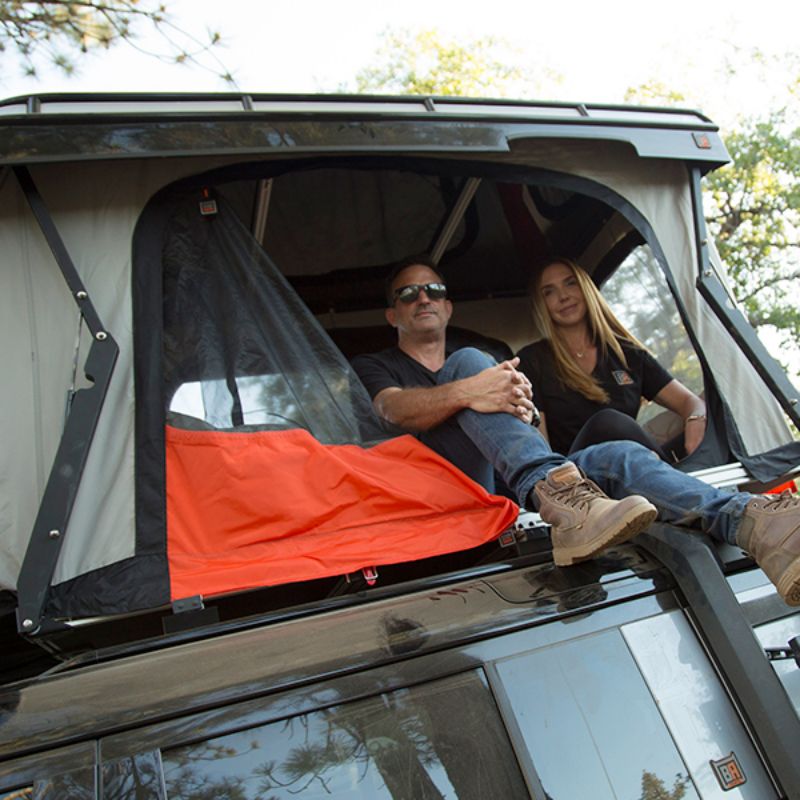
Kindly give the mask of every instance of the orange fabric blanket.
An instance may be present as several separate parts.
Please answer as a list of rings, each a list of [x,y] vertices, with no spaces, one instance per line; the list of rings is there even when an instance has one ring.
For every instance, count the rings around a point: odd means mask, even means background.
[[[365,567],[409,561],[475,547],[497,536],[515,520],[518,506],[506,498],[491,495],[447,461],[410,436],[402,436],[365,449],[354,445],[322,445],[304,430],[249,432],[192,431],[166,427],[167,535],[172,599],[213,594],[345,574]]]

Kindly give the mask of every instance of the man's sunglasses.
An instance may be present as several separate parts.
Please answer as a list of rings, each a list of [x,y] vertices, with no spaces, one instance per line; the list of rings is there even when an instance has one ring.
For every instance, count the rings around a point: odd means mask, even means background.
[[[438,300],[445,299],[447,295],[447,291],[446,286],[442,283],[434,282],[436,283],[418,284],[412,284],[400,287],[394,290],[393,295],[395,299],[407,304],[415,302],[418,298],[423,289],[430,300]]]

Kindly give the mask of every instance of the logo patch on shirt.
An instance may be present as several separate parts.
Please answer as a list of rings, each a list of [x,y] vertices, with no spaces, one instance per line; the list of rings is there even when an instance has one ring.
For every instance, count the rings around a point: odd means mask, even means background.
[[[617,384],[621,386],[632,385],[634,382],[632,378],[628,372],[624,370],[614,370],[612,374]]]

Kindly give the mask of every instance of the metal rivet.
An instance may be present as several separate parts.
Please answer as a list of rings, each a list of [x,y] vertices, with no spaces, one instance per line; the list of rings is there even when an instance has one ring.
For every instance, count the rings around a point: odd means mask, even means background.
[[[30,619],[26,619],[22,621],[22,627],[25,629],[31,629],[34,625],[33,621]]]
[[[706,239],[702,239],[700,243],[703,247],[707,246],[708,242],[708,240]]]
[[[107,333],[103,331],[99,331],[95,336],[95,338],[99,341],[103,341],[107,339]]]
[[[713,271],[711,270],[705,270],[704,272],[704,276],[709,278],[713,276]]]
[[[77,300],[78,299],[83,300],[88,298],[88,294],[85,290],[81,290],[76,293]]]
[[[51,539],[55,539],[59,537],[60,535],[60,531],[56,529],[54,529],[49,531],[49,536]]]

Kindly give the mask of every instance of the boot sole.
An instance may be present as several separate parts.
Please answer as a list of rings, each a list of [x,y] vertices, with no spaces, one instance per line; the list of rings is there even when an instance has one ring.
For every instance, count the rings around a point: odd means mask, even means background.
[[[631,509],[620,521],[617,527],[605,532],[591,541],[579,546],[553,548],[553,562],[558,566],[568,566],[593,558],[609,547],[629,540],[645,530],[655,519],[657,515],[657,509],[650,505],[643,510],[641,506]],[[800,604],[800,584],[798,584],[798,601]]]
[[[776,585],[778,592],[788,606],[800,606],[800,557],[797,557],[786,569]]]

